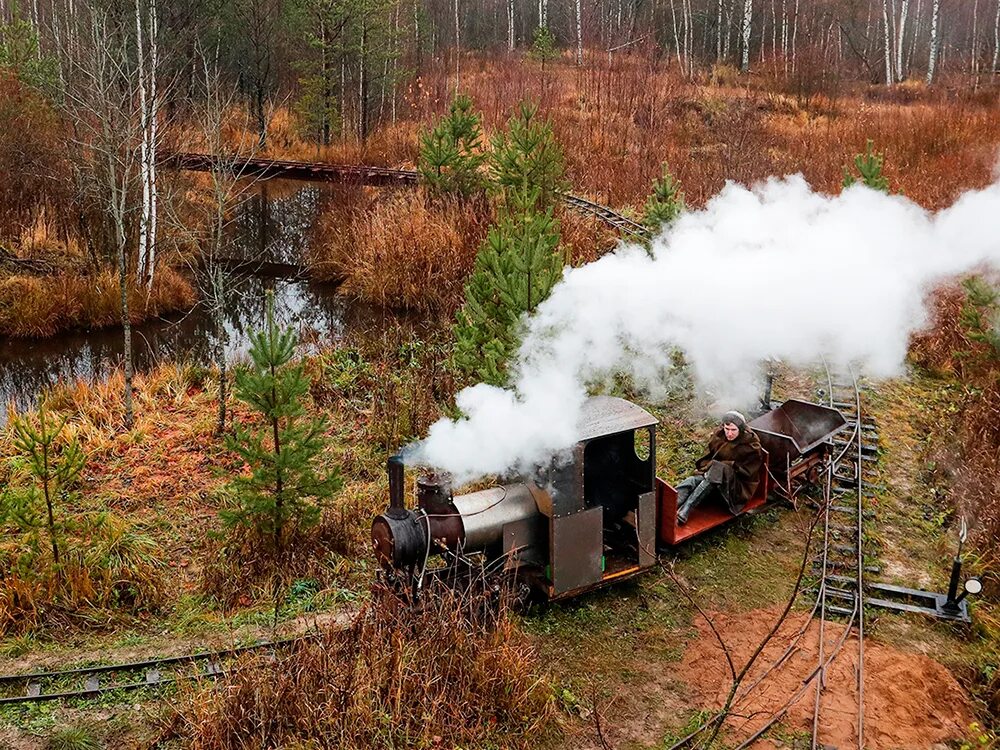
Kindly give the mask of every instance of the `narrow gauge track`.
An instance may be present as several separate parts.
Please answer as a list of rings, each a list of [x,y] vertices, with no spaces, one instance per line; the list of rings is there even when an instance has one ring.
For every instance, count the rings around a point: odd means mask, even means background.
[[[823,697],[829,667],[844,651],[849,640],[855,644],[856,748],[864,749],[864,576],[863,521],[865,517],[864,495],[870,489],[868,464],[876,459],[878,432],[873,422],[867,421],[862,410],[861,391],[856,375],[850,372],[850,383],[836,383],[826,367],[828,404],[841,410],[848,420],[848,434],[833,441],[836,452],[826,464],[822,500],[809,527],[799,577],[784,611],[737,677],[733,692],[725,707],[672,745],[668,750],[710,746],[729,717],[740,717],[739,706],[795,653],[813,626],[817,625],[819,644],[816,665],[787,698],[753,734],[736,746],[735,750],[750,749],[777,724],[811,691],[813,703],[811,750],[848,750],[823,743]],[[799,595],[808,592],[815,592],[811,610],[782,653],[751,680],[743,681],[771,638],[777,633]],[[822,545],[811,566],[818,579],[816,587],[801,589],[813,545],[813,537],[819,526]],[[827,642],[827,625],[837,617],[843,618],[843,630],[831,646]]]
[[[0,706],[33,703],[55,700],[86,698],[117,691],[133,691],[148,688],[158,688],[186,679],[213,679],[229,673],[233,660],[242,655],[257,652],[272,654],[313,636],[301,636],[277,641],[270,641],[224,650],[166,657],[157,657],[149,660],[54,671],[41,671],[20,674],[0,675]]]
[[[231,155],[225,156],[197,153],[162,153],[157,155],[159,163],[166,168],[187,171],[207,172],[220,171],[260,180],[283,179],[303,181],[366,185],[385,187],[400,186],[417,186],[420,176],[418,171],[375,166],[264,159],[250,159]],[[593,215],[619,231],[622,235],[641,241],[648,239],[651,235],[647,227],[605,206],[581,197],[561,192],[560,197],[569,206],[583,213]]]

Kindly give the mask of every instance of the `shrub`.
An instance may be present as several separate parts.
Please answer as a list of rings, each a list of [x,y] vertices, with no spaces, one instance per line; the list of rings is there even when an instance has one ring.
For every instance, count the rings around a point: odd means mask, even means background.
[[[439,584],[431,586],[417,607],[410,607],[386,587],[373,588],[371,599],[349,628],[329,627],[321,638],[301,641],[275,658],[250,657],[226,680],[189,696],[173,724],[174,732],[185,735],[193,750],[223,750],[307,747],[319,749],[375,747],[533,747],[554,718],[552,690],[539,669],[535,652],[510,618],[506,598],[481,585],[457,592]]]
[[[432,201],[424,191],[418,190],[413,192],[397,193],[377,203],[368,210],[354,213],[348,228],[326,247],[324,264],[345,277],[344,291],[363,301],[388,308],[413,310],[421,313],[451,315],[461,302],[463,286],[475,260],[476,248],[483,235],[489,213],[451,200]]]
[[[121,325],[120,290],[116,271],[105,270],[91,275],[68,274],[42,277],[13,276],[0,280],[0,336],[23,337],[44,337],[75,328],[99,329]],[[189,309],[194,305],[195,295],[190,283],[173,269],[164,269],[157,272],[151,292],[133,284],[129,286],[129,306],[132,323],[139,323],[149,318]]]

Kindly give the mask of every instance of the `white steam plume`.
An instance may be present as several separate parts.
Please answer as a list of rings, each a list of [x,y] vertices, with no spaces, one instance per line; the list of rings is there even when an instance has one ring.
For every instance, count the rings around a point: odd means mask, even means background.
[[[588,386],[618,371],[631,375],[639,385],[656,391],[669,374],[671,347],[683,350],[699,388],[746,403],[761,360],[773,356],[794,364],[814,363],[822,354],[835,363],[860,362],[867,373],[880,378],[900,372],[911,333],[926,325],[925,294],[935,281],[985,263],[1000,264],[1000,180],[985,189],[965,193],[954,205],[933,215],[902,196],[889,196],[858,185],[834,197],[814,192],[800,175],[771,179],[751,189],[730,183],[701,210],[688,213],[654,243],[652,258],[642,248],[626,246],[586,266],[570,269],[530,320],[513,368],[513,385],[506,390],[480,383],[457,394],[457,405],[465,417],[435,422],[425,440],[412,447],[407,460],[450,471],[460,481],[513,469],[524,470],[572,444]]]

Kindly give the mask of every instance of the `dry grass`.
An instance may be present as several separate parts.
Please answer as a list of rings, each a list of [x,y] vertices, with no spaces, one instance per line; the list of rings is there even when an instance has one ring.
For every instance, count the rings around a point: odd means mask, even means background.
[[[154,609],[164,599],[161,572],[164,564],[152,539],[140,533],[119,519],[104,515],[93,517],[75,514],[72,533],[62,539],[63,553],[59,566],[52,563],[47,549],[29,534],[5,533],[0,549],[0,634],[28,632],[42,625],[78,626],[110,621],[127,614],[133,614]]]
[[[120,288],[117,273],[107,270],[93,275],[67,274],[41,277],[31,276],[13,276],[0,280],[0,336],[23,337],[44,337],[75,328],[95,329],[115,326],[121,323]],[[134,324],[163,314],[189,309],[194,303],[194,292],[187,279],[171,269],[164,269],[156,275],[151,293],[134,285],[129,288],[130,318]]]
[[[533,747],[555,718],[552,690],[540,672],[535,652],[509,617],[505,598],[480,585],[457,593],[440,585],[425,593],[418,606],[410,607],[386,588],[376,587],[368,604],[349,629],[331,628],[318,640],[301,642],[275,659],[248,658],[229,679],[203,691],[190,694],[173,722],[172,733],[185,737],[193,750],[263,750],[272,748],[475,747]]]
[[[973,539],[982,558],[978,563],[982,570],[992,571],[993,593],[998,591],[997,571],[1000,567],[1000,360],[989,344],[972,338],[960,317],[967,298],[965,292],[959,285],[938,289],[933,296],[933,326],[916,337],[911,344],[911,357],[920,365],[940,375],[953,377],[964,385],[962,399],[956,406],[957,414],[946,429],[952,433],[941,437],[943,463],[951,467],[949,498],[952,507],[973,521]]]
[[[323,278],[346,276],[345,292],[365,301],[389,308],[414,310],[422,313],[450,315],[462,302],[464,283],[473,266],[477,250],[484,236],[490,213],[484,201],[469,204],[432,200],[422,189],[393,193],[352,215],[346,226],[329,227],[324,242],[314,253],[310,263]]]

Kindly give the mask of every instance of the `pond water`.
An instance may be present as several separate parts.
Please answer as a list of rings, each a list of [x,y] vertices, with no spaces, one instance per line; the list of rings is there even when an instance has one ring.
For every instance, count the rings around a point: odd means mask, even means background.
[[[309,282],[296,273],[313,234],[312,229],[321,209],[324,188],[315,186],[297,187],[293,192],[271,197],[265,184],[236,210],[223,253],[229,259],[248,261],[246,265],[226,272],[228,290],[225,302],[225,348],[230,358],[237,358],[249,351],[249,333],[263,325],[266,291],[274,291],[276,320],[283,326],[293,326],[302,339],[314,345],[334,340],[353,327],[377,325],[378,312],[347,304],[333,284]],[[32,406],[40,390],[60,382],[99,381],[122,365],[124,348],[121,329],[77,332],[36,340],[0,338],[0,405],[11,401],[19,411]],[[133,328],[133,353],[136,370],[142,372],[169,360],[209,365],[217,342],[209,312],[201,302],[189,313],[147,322]],[[6,409],[0,409],[0,425],[6,418]]]

